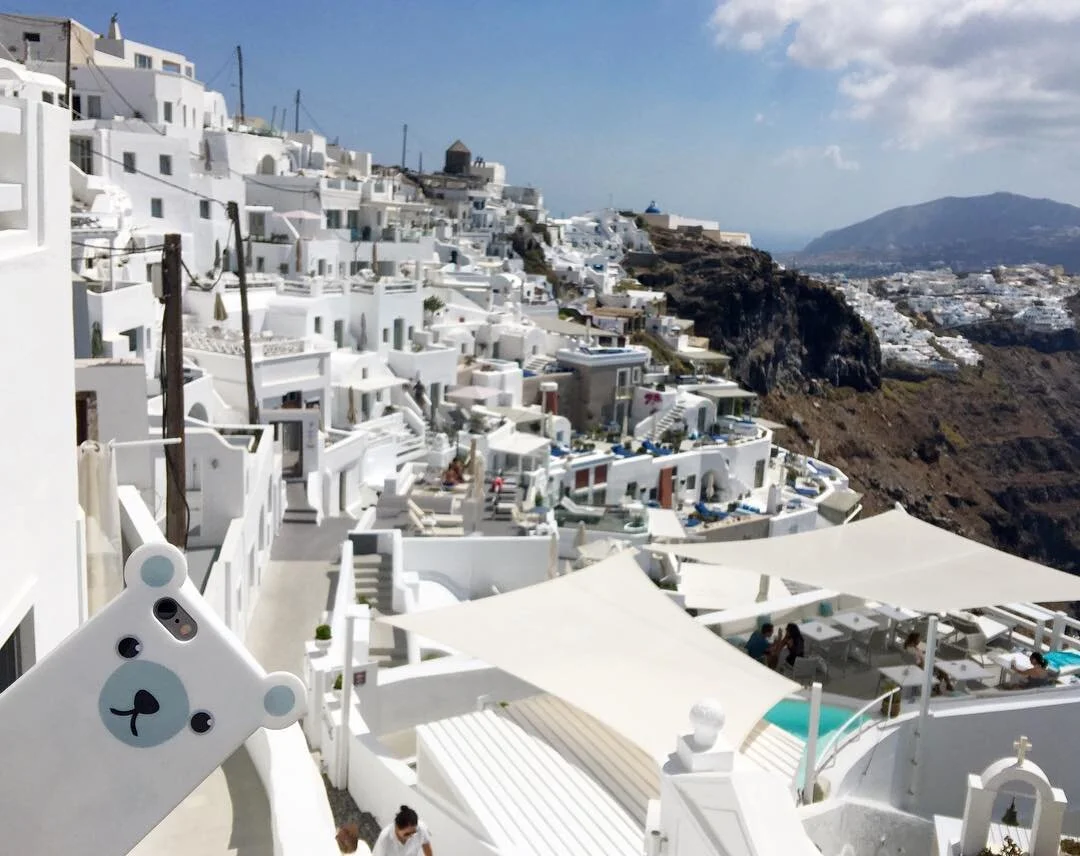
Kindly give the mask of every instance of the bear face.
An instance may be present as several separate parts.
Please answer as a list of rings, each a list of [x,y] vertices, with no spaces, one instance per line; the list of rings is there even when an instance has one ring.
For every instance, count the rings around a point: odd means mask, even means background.
[[[260,727],[279,728],[292,724],[302,714],[306,696],[301,681],[287,672],[267,675],[212,611],[207,608],[187,576],[186,562],[181,551],[164,542],[144,545],[133,552],[125,567],[126,590],[109,608],[114,613],[112,626],[121,628],[108,655],[110,667],[98,694],[97,714],[110,736],[135,749],[157,748],[184,733],[192,739],[208,738],[220,724],[232,735]],[[177,638],[164,627],[155,604],[174,602],[194,620],[196,630],[190,638]]]

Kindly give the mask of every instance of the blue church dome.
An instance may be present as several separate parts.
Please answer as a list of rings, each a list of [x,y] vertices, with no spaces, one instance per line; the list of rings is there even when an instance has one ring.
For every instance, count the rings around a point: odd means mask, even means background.
[[[649,214],[660,214],[661,212],[659,208],[656,205],[655,201],[652,201],[648,207],[646,208],[644,213]]]

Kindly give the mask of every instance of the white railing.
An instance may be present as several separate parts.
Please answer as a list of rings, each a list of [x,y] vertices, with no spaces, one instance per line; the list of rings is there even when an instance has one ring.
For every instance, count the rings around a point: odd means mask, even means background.
[[[902,692],[902,687],[896,687],[870,701],[853,713],[840,728],[836,729],[821,751],[817,753],[818,759],[806,759],[807,766],[813,764],[813,781],[817,781],[821,773],[831,764],[842,749],[874,726],[879,727],[895,718],[892,714],[893,698]],[[875,706],[883,707],[887,712],[883,719],[875,719],[867,716]],[[800,802],[813,802],[813,794],[808,795],[799,790]]]

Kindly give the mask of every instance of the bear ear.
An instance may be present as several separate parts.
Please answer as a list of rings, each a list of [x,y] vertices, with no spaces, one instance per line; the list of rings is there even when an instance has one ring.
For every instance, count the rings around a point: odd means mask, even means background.
[[[306,689],[302,681],[290,672],[275,672],[268,675],[263,682],[263,696],[261,700],[263,708],[263,717],[262,726],[271,729],[283,729],[295,723],[306,711],[307,704]]]
[[[176,547],[166,542],[154,542],[141,545],[132,552],[125,566],[124,575],[127,588],[142,588],[160,591],[177,591],[187,579],[187,564],[183,553]]]

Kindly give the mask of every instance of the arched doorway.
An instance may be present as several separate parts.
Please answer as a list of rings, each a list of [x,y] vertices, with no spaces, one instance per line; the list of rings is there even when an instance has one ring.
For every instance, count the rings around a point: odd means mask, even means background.
[[[264,175],[276,175],[276,162],[273,156],[267,153],[260,161],[258,169],[258,173]]]
[[[207,410],[203,404],[198,402],[193,404],[188,413],[188,417],[194,419],[204,422],[209,422]]]

